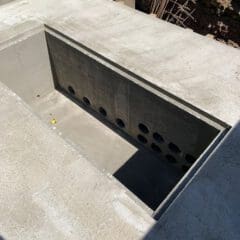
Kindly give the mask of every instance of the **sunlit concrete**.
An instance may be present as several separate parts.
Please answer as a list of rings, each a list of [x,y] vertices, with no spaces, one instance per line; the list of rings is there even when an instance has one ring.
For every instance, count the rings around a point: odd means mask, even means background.
[[[52,76],[46,48],[39,41],[36,48],[27,43],[28,38],[44,30],[45,24],[121,66],[145,79],[146,84],[170,96],[198,116],[210,119],[225,127],[234,126],[240,117],[240,98],[240,51],[230,47],[139,12],[121,4],[108,0],[42,0],[16,0],[11,2],[0,1],[0,52],[2,56],[0,79],[6,85],[0,84],[0,139],[1,189],[0,200],[1,204],[0,235],[6,239],[154,239],[160,238],[173,240],[177,238],[202,239],[209,236],[219,239],[239,239],[239,229],[234,227],[239,221],[238,210],[238,195],[237,179],[240,169],[237,160],[240,139],[237,126],[226,138],[226,144],[222,144],[200,169],[157,223],[150,216],[151,212],[144,204],[107,173],[113,173],[125,160],[136,154],[136,148],[108,129],[55,90],[51,80]],[[91,130],[88,138],[80,139],[74,127],[79,117],[88,121],[102,134],[102,129],[109,136],[99,143],[98,149],[106,146],[106,142],[111,139],[110,147],[123,146],[126,151],[115,153],[106,149],[101,156],[99,151],[89,151],[91,144]],[[33,71],[23,59],[29,59],[37,68]],[[47,59],[43,62],[31,57],[34,51],[38,52],[37,57]],[[39,76],[43,76],[41,85],[36,90],[34,81],[39,81]],[[73,126],[72,132],[63,130],[70,122]],[[110,160],[106,166],[106,159],[115,158],[119,160],[117,165]],[[26,46],[16,51],[17,43],[21,43]],[[25,80],[16,87],[17,78]],[[79,130],[84,132],[84,124],[78,125]],[[206,210],[196,209],[195,202]],[[53,118],[57,121],[58,125],[50,124]],[[218,224],[222,231],[213,231]],[[216,218],[216,206],[224,211],[219,211]],[[12,55],[6,52],[13,48]],[[211,224],[202,224],[211,220]],[[26,93],[26,85],[30,90]],[[80,145],[74,144],[79,140]]]

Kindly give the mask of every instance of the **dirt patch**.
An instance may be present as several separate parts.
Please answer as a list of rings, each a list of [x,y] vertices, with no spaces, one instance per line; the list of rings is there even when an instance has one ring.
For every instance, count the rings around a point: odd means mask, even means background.
[[[136,0],[136,8],[147,13],[154,13],[158,17],[175,24],[181,26],[185,28],[190,28],[194,31],[203,35],[213,38],[217,40],[225,43],[234,47],[240,47],[240,0]]]

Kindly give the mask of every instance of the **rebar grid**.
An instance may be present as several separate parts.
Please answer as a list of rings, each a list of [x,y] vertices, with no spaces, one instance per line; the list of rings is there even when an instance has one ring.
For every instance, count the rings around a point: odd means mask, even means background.
[[[185,22],[189,19],[195,20],[194,19],[193,14],[195,11],[196,0],[186,0],[183,2],[179,0],[152,0],[151,7],[151,13],[156,14],[157,17],[176,24],[183,27],[186,27]]]

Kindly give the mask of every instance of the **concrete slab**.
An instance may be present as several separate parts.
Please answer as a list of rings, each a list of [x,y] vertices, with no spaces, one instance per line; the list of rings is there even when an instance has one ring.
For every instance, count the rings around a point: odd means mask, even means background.
[[[1,187],[0,192],[0,235],[6,239],[89,239],[139,239],[148,229],[155,222],[146,212],[127,196],[123,188],[119,187],[112,178],[101,173],[67,143],[49,128],[29,110],[22,100],[0,83],[0,129],[0,160]]]
[[[169,240],[182,239],[192,239],[196,240],[209,239],[216,239],[220,240],[233,239],[240,239],[240,233],[239,225],[240,219],[240,211],[238,206],[240,201],[239,187],[240,163],[240,123],[238,123],[229,133],[222,142],[220,146],[210,155],[207,161],[197,173],[192,180],[179,196],[172,204],[168,210],[160,219],[154,228],[148,233],[144,239],[165,239]]]
[[[46,23],[77,41],[82,43],[120,65],[148,80],[152,84],[160,88],[169,92],[178,98],[225,122],[230,125],[235,124],[239,118],[240,114],[237,106],[239,101],[238,89],[239,89],[240,51],[229,47],[215,41],[193,33],[189,30],[185,30],[168,23],[154,19],[144,14],[135,11],[123,6],[116,6],[113,2],[96,0],[91,2],[85,1],[79,3],[78,10],[82,9],[83,14],[75,14],[74,10],[70,16],[51,18],[46,19]],[[226,115],[226,109],[230,110]]]
[[[181,169],[175,169],[175,167],[165,163],[162,156],[157,156],[152,153],[135,141],[135,142],[119,132],[114,126],[104,123],[101,118],[96,118],[96,112],[92,111],[76,104],[54,89],[47,49],[47,46],[44,31],[38,27],[32,32],[33,36],[29,36],[29,33],[19,38],[11,47],[3,49],[0,53],[0,63],[1,81],[9,87],[22,98],[41,119],[48,124],[63,138],[72,144],[86,159],[92,163],[101,171],[114,175],[117,179],[142,200],[137,199],[131,192],[126,189],[126,192],[150,214],[157,208],[159,204],[172,188],[175,183],[180,179],[183,173]],[[143,202],[150,206],[153,210],[146,206]],[[57,123],[51,124],[52,119]],[[72,69],[72,73],[79,74]],[[67,61],[71,60],[70,56]],[[107,113],[110,114],[109,108]],[[72,78],[69,74],[68,78]]]
[[[203,239],[207,238],[228,239],[239,239],[238,225],[239,219],[238,202],[238,183],[239,167],[237,162],[239,153],[239,126],[232,130],[225,142],[209,159],[171,206],[166,213],[153,228],[155,221],[127,195],[125,190],[111,178],[95,169],[88,161],[92,156],[83,155],[84,151],[80,150],[80,154],[41,122],[21,100],[0,83],[0,128],[0,150],[1,187],[0,208],[1,213],[0,222],[1,234],[7,239],[103,239],[160,239]],[[18,0],[0,6],[0,40],[2,53],[19,41],[23,41],[34,32],[37,33],[46,24],[72,39],[85,45],[112,61],[145,79],[148,85],[162,92],[166,92],[179,102],[195,110],[232,126],[238,121],[240,114],[239,104],[240,96],[238,92],[240,81],[240,51],[234,49],[157,19],[155,19],[109,0],[42,0]],[[51,100],[63,100],[50,86],[42,103],[48,105],[47,110],[38,102],[31,99],[39,93],[34,91],[22,96],[40,111],[44,120],[52,109]],[[13,64],[21,75],[21,66],[27,66],[20,58],[26,53],[20,50],[17,61],[14,56],[1,63],[7,73],[3,78],[11,85],[7,78],[13,73]],[[38,58],[34,58],[34,63],[45,75],[49,81],[51,76],[48,64],[41,65]],[[28,69],[25,80],[37,79],[37,74]],[[64,115],[64,103],[59,109],[61,119]],[[46,57],[46,49],[39,52],[39,57]],[[31,55],[31,44],[27,44],[27,54]],[[46,81],[42,86],[41,94],[45,92]],[[115,166],[110,164],[108,168],[113,170]],[[45,48],[39,43],[39,50]]]
[[[0,21],[2,18],[5,25],[0,27],[0,32],[4,29],[11,29],[21,23],[34,19],[49,25],[75,40],[87,46],[120,65],[146,79],[151,84],[170,93],[187,104],[225,122],[229,125],[234,125],[240,116],[238,105],[239,99],[238,91],[239,87],[240,51],[230,47],[173,25],[151,17],[110,0],[98,0],[84,1],[72,0],[70,5],[68,1],[45,1],[29,0],[31,1],[16,1],[1,8]],[[0,36],[5,39],[5,32]],[[227,115],[225,109],[229,110]]]
[[[1,81],[4,83],[22,98],[25,102],[29,103],[35,100],[37,95],[43,96],[47,95],[54,90],[54,85],[52,80],[52,76],[47,47],[45,41],[45,37],[42,26],[36,25],[34,24],[29,31],[23,33],[20,38],[14,38],[14,40],[10,40],[5,46],[13,46],[11,47],[2,49],[0,52],[1,57],[0,62]],[[31,34],[31,37],[28,36]]]
[[[0,5],[8,3],[14,0],[0,0]]]

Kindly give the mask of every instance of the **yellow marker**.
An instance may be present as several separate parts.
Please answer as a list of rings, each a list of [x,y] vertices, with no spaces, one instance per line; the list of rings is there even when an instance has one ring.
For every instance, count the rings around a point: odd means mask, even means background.
[[[51,121],[51,125],[52,123],[53,125],[57,123],[57,121],[54,117]]]

